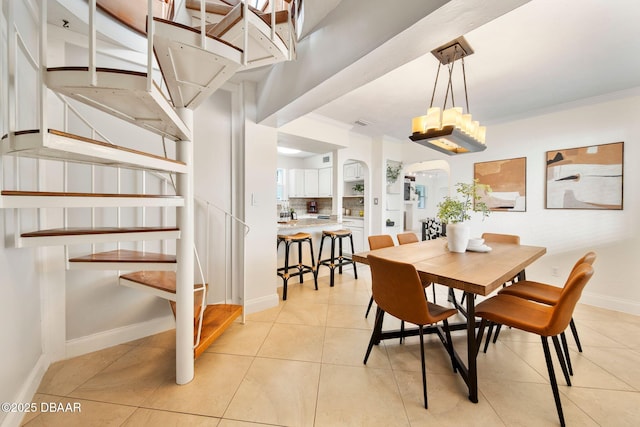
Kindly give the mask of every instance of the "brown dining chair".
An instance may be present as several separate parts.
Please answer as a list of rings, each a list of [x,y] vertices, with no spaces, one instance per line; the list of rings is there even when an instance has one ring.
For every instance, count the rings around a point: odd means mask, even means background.
[[[520,237],[517,235],[506,234],[490,233],[483,233],[481,237],[487,243],[499,243],[520,244]],[[509,284],[513,283],[516,280],[524,280],[525,276],[524,269],[513,278],[502,284],[503,288]],[[460,304],[463,304],[465,300],[465,294],[463,293]],[[490,328],[487,338],[487,343],[490,338],[492,329]]]
[[[416,234],[412,232],[407,232],[405,233],[400,233],[396,235],[399,245],[415,243],[420,242]],[[433,300],[435,304],[436,300],[435,285],[432,288],[433,296]],[[423,285],[425,288],[433,284],[432,282],[428,282],[422,281]]]
[[[548,305],[556,305],[559,300],[562,293],[562,288],[542,283],[527,280],[518,282],[499,291],[499,294],[510,295]],[[592,266],[597,256],[595,252],[590,251],[578,260],[574,265],[569,275],[570,277],[582,263],[586,263]],[[582,348],[573,317],[568,322],[579,352],[582,352]],[[572,368],[564,331],[561,338],[570,373],[572,374]],[[497,338],[498,331],[495,332]]]
[[[382,249],[383,248],[396,246],[391,235],[384,235],[372,235],[368,236],[368,241],[370,250]],[[371,297],[366,311],[365,318],[367,318],[372,306],[374,299],[372,295]]]
[[[369,255],[368,259],[371,270],[373,296],[377,305],[376,319],[371,337],[363,363],[366,364],[371,351],[374,344],[380,341],[384,314],[387,313],[403,321],[412,323],[418,326],[419,331],[423,387],[424,407],[428,409],[425,359],[424,354],[424,326],[437,323],[443,321],[444,337],[441,331],[437,330],[438,335],[451,359],[452,365],[455,373],[457,366],[455,360],[449,326],[447,319],[457,313],[457,309],[444,307],[428,302],[424,297],[423,293],[424,289],[417,271],[413,265]]]
[[[401,245],[420,242],[416,234],[412,232],[407,232],[405,233],[400,233],[396,235],[399,245]]]
[[[565,425],[559,392],[549,348],[548,337],[552,338],[560,363],[568,385],[571,385],[560,347],[558,337],[568,326],[573,314],[574,309],[580,297],[585,286],[593,274],[593,267],[586,262],[577,267],[569,277],[555,305],[545,305],[532,301],[503,293],[490,298],[477,305],[475,314],[482,319],[479,330],[478,350],[487,321],[508,326],[539,335],[541,339],[550,381],[561,426]]]

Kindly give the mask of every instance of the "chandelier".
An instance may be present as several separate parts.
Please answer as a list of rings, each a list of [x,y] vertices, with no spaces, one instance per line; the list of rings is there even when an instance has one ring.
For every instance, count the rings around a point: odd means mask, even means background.
[[[485,144],[486,126],[480,126],[478,121],[474,121],[469,111],[464,58],[474,53],[464,37],[460,37],[430,52],[439,60],[437,73],[430,104],[426,114],[412,119],[412,135],[408,137],[413,141],[425,146],[449,155],[481,151],[487,148]],[[455,106],[452,79],[454,65],[457,60],[461,63],[467,114],[463,114],[463,108]],[[433,107],[433,103],[436,91],[441,65],[448,65],[448,82],[445,95],[443,108]],[[450,96],[452,107],[447,109],[447,101]]]

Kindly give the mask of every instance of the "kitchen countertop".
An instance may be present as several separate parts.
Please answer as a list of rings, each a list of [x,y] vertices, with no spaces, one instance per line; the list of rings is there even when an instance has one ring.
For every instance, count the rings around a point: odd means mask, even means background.
[[[307,218],[303,218],[295,220],[291,220],[283,223],[278,221],[278,228],[279,230],[283,229],[287,230],[299,228],[307,228],[320,227],[331,226],[341,224],[334,216],[329,219]]]

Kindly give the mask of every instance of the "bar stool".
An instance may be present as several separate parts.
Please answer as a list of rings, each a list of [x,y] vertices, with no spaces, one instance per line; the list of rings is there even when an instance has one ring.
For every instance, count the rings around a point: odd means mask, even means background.
[[[310,233],[300,232],[290,235],[277,235],[277,250],[279,247],[280,243],[284,242],[285,246],[285,262],[284,267],[277,268],[277,275],[283,278],[283,300],[287,300],[287,287],[289,278],[295,276],[299,276],[299,283],[303,283],[304,279],[303,275],[307,273],[313,274],[315,286],[315,289],[318,290],[317,277],[317,272],[313,252],[312,239]],[[289,259],[290,245],[298,243],[298,263],[295,265],[289,265]],[[303,264],[302,260],[303,256],[302,249],[302,244],[308,241],[311,260],[311,266]],[[290,268],[298,270],[293,273],[289,273]]]
[[[342,274],[342,268],[344,265],[353,264],[355,278],[357,279],[356,263],[349,257],[343,256],[343,245],[342,240],[345,238],[349,238],[351,246],[351,253],[354,254],[354,245],[351,230],[345,229],[340,230],[330,231],[323,231],[318,258],[318,268],[323,265],[324,265],[330,268],[330,287],[334,287],[334,271],[337,266],[340,274]],[[323,260],[322,257],[322,251],[324,242],[327,237],[331,239],[331,257]],[[338,240],[339,250],[338,256],[336,259],[335,248],[336,239]]]

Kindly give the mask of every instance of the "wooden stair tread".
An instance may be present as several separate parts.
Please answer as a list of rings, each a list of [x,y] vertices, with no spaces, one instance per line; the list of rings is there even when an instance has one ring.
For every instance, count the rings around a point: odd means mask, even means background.
[[[121,275],[120,278],[129,281],[161,291],[175,295],[176,293],[176,273],[172,271],[139,271],[137,272]],[[202,290],[198,290],[194,292],[194,308],[193,313],[194,319],[194,323],[197,327],[202,301]],[[172,297],[169,301],[174,317],[176,313],[176,304]],[[202,284],[194,284],[194,290],[202,287]]]
[[[215,304],[207,306],[204,313],[200,342],[194,350],[194,358],[199,357],[217,338],[221,336],[224,331],[231,326],[235,319],[242,314],[242,306],[230,304]],[[199,319],[197,315],[197,310],[194,310],[194,345],[197,339]],[[170,301],[170,302],[175,316],[175,303]]]
[[[178,231],[178,227],[96,227],[90,228],[78,227],[68,227],[64,228],[59,228],[42,230],[26,233],[22,233],[20,237],[37,237],[60,236],[88,235],[111,234],[121,234],[146,232],[169,231]]]
[[[175,294],[176,292],[176,276],[175,272],[167,271],[141,271],[122,275],[119,277],[128,280],[163,291]]]
[[[91,254],[84,256],[76,257],[69,259],[69,262],[93,262],[128,263],[176,263],[176,256],[171,254],[156,253],[119,249],[121,250],[116,250]]]
[[[0,194],[3,196],[39,196],[46,197],[44,196],[61,197],[97,197],[101,198],[105,197],[110,198],[120,197],[125,198],[180,198],[179,196],[171,195],[162,195],[140,194],[126,194],[104,193],[86,193],[64,192],[33,191],[11,190],[3,190]]]
[[[217,305],[210,305],[206,307],[203,320],[200,343],[194,350],[194,357],[197,358],[227,329],[231,326],[235,319],[242,314],[242,305],[220,304]],[[197,337],[197,329],[194,333],[194,344]]]

